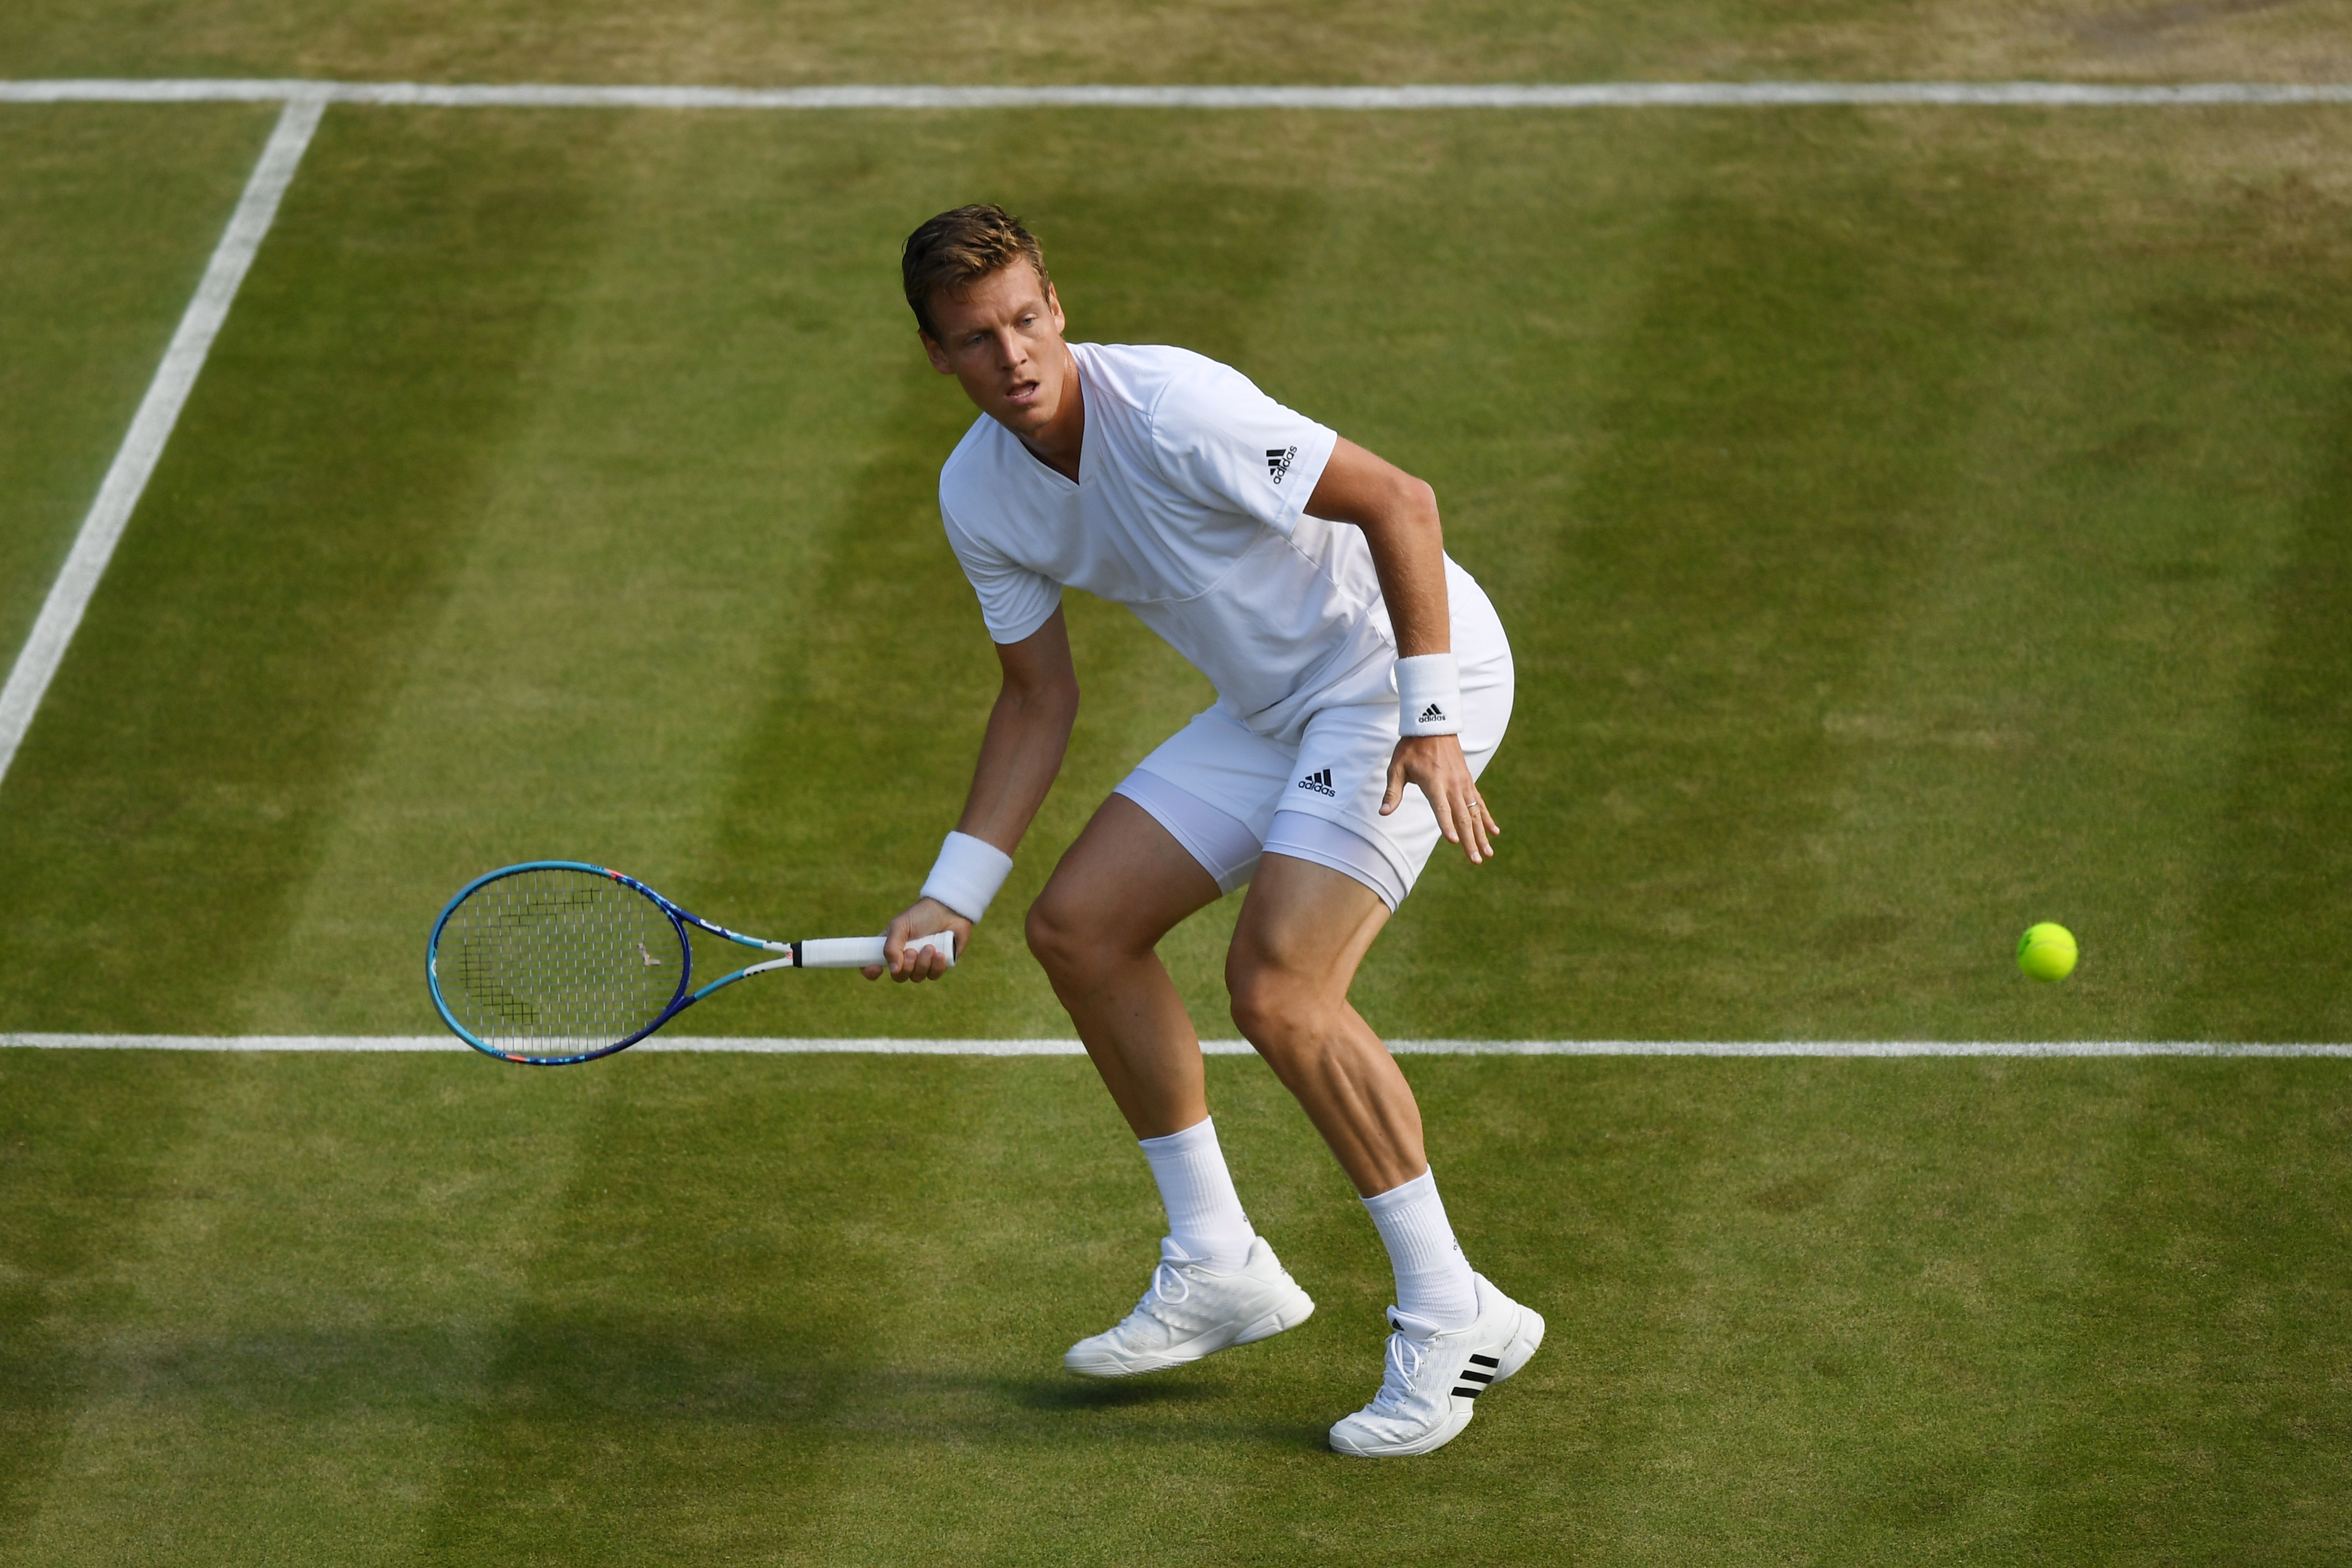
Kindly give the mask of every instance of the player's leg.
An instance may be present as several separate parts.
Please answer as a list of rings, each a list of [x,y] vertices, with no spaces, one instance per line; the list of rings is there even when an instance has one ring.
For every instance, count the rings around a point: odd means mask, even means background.
[[[1391,1257],[1397,1289],[1381,1390],[1366,1408],[1333,1426],[1330,1441],[1338,1450],[1372,1458],[1427,1453],[1449,1441],[1469,1423],[1476,1395],[1518,1371],[1540,1343],[1544,1321],[1472,1271],[1457,1243],[1423,1152],[1421,1116],[1408,1083],[1380,1039],[1347,1000],[1356,969],[1391,911],[1382,897],[1354,875],[1280,852],[1285,828],[1278,819],[1238,923],[1226,967],[1235,1021],[1306,1110],[1355,1184]]]
[[[1262,861],[1228,953],[1227,974],[1234,1020],[1309,1116],[1372,1214],[1395,1267],[1399,1311],[1442,1329],[1461,1328],[1477,1315],[1472,1272],[1454,1240],[1423,1151],[1422,1119],[1409,1083],[1380,1038],[1350,1005],[1347,994],[1363,956],[1391,912],[1384,900],[1362,880],[1330,867],[1270,850]]]
[[[1027,915],[1026,938],[1119,1110],[1139,1140],[1165,1136],[1196,1124],[1207,1115],[1203,1066],[1194,1027],[1156,952],[1157,944],[1174,926],[1221,896],[1216,880],[1168,829],[1133,800],[1116,794],[1105,802],[1065,856]]]
[[[1171,1223],[1150,1287],[1127,1320],[1073,1346],[1064,1360],[1069,1369],[1097,1376],[1127,1375],[1185,1363],[1234,1344],[1252,1342],[1304,1321],[1314,1307],[1247,1220],[1228,1171],[1206,1105],[1203,1065],[1195,1031],[1154,948],[1174,925],[1221,894],[1219,875],[1244,875],[1256,856],[1256,839],[1238,823],[1179,790],[1153,788],[1148,780],[1121,785],[1152,802],[1150,811],[1129,794],[1111,796],[1075,843],[1029,914],[1028,939],[1150,1163]],[[1182,842],[1162,818],[1185,830]]]
[[[1276,852],[1261,860],[1228,953],[1226,974],[1234,1021],[1302,1105],[1361,1195],[1387,1191],[1426,1170],[1420,1113],[1404,1077],[1376,1035],[1349,1005],[1347,994],[1357,968],[1391,912],[1386,902],[1363,882],[1340,871]]]

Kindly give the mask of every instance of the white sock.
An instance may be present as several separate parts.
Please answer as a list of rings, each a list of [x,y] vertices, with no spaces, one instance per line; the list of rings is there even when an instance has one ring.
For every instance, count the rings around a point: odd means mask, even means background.
[[[1149,1162],[1167,1212],[1171,1237],[1185,1255],[1222,1269],[1240,1268],[1247,1260],[1255,1233],[1242,1206],[1221,1151],[1212,1118],[1176,1133],[1139,1141]]]
[[[1464,1328],[1477,1318],[1473,1273],[1456,1241],[1431,1171],[1420,1176],[1391,1190],[1362,1199],[1391,1256],[1396,1284],[1397,1310],[1443,1331]]]

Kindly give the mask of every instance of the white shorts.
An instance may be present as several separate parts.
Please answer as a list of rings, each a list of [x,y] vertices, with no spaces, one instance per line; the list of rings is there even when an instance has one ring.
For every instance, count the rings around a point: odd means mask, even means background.
[[[1392,662],[1359,669],[1333,686],[1308,720],[1296,747],[1258,734],[1222,704],[1202,711],[1146,758],[1115,790],[1154,816],[1228,893],[1248,882],[1263,852],[1281,853],[1327,866],[1370,886],[1393,911],[1409,891],[1442,837],[1433,810],[1417,787],[1409,785],[1395,813],[1379,815],[1391,760],[1400,735]],[[1460,741],[1474,778],[1482,773],[1504,738],[1514,700],[1514,671],[1507,640],[1490,603],[1474,579],[1448,561],[1453,647],[1461,665],[1465,714]]]

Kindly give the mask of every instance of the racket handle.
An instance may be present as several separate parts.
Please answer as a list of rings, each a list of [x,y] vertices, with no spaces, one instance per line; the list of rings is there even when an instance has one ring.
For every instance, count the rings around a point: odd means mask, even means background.
[[[864,938],[811,939],[793,943],[797,967],[811,969],[862,968],[883,964],[885,939],[879,936]],[[951,967],[955,961],[954,933],[943,932],[909,940],[905,945],[908,950],[933,950],[943,953]]]

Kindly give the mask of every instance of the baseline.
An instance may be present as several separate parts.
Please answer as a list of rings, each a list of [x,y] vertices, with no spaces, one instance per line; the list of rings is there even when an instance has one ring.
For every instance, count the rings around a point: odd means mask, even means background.
[[[1858,1058],[2352,1058],[2352,1043],[2286,1043],[2089,1041],[2006,1042],[1937,1041],[1769,1041],[1501,1040],[1390,1040],[1391,1052],[1400,1055]],[[19,1033],[0,1035],[0,1048],[136,1049],[238,1052],[472,1052],[472,1048],[451,1036],[210,1036]],[[750,1054],[852,1054],[1015,1057],[1083,1055],[1081,1044],[1067,1039],[817,1038],[656,1036],[632,1051]],[[1243,1040],[1202,1041],[1208,1055],[1250,1055],[1253,1048]]]
[[[2234,82],[2114,85],[2057,81],[1628,82],[1371,86],[1150,86],[1093,84],[1016,86],[856,85],[763,88],[673,85],[368,83],[271,79],[0,79],[0,103],[269,101],[315,97],[331,102],[385,106],[754,110],[972,110],[1013,108],[1265,109],[1365,110],[1916,105],[2048,108],[2352,104],[2352,84]]]
[[[0,693],[0,781],[4,781],[165,446],[323,112],[326,100],[315,93],[289,97],[103,481]]]

